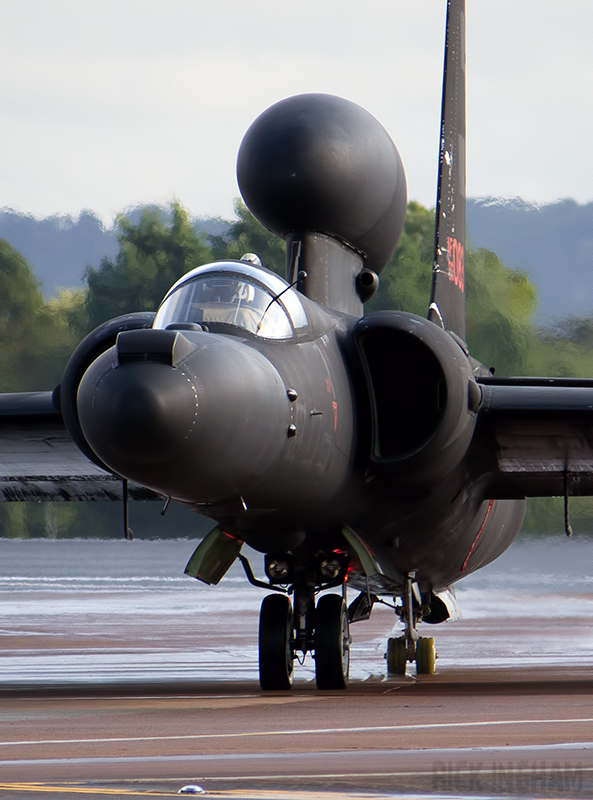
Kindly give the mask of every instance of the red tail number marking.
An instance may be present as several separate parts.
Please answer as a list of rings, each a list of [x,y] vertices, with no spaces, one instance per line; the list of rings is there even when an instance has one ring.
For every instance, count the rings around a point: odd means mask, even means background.
[[[464,247],[459,243],[457,239],[449,236],[447,239],[447,255],[448,277],[463,293],[464,290]]]

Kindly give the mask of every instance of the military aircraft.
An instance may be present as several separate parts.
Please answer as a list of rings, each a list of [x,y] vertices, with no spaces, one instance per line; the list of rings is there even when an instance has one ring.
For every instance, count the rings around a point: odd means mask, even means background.
[[[259,221],[286,240],[286,280],[263,267],[256,256],[210,264],[187,273],[170,289],[156,313],[131,314],[105,323],[80,342],[55,392],[0,396],[3,498],[88,499],[162,496],[212,518],[218,526],[200,543],[185,572],[209,584],[217,584],[237,558],[251,583],[269,590],[261,606],[259,634],[260,683],[263,689],[289,689],[295,662],[312,653],[319,689],[344,689],[348,679],[351,623],[368,619],[375,604],[391,597],[404,632],[387,643],[387,672],[402,675],[411,661],[420,675],[435,671],[435,639],[418,635],[417,622],[439,623],[452,616],[454,583],[492,561],[510,545],[522,525],[526,496],[593,494],[593,381],[540,378],[499,378],[470,356],[465,341],[465,0],[448,0],[432,294],[427,318],[393,310],[363,314],[402,231],[406,209],[406,181],[399,153],[383,127],[364,109],[342,98],[314,93],[288,98],[267,109],[248,129],[238,155],[238,180],[245,202]],[[265,554],[265,580],[256,578],[241,549],[244,543]],[[348,605],[347,589],[358,593]]]

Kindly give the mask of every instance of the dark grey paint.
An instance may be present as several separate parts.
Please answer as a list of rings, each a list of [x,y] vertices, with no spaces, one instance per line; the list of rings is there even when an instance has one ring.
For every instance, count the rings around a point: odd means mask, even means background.
[[[438,183],[436,206],[435,252],[433,267],[433,279],[429,319],[465,340],[465,258],[466,236],[466,155],[465,138],[466,134],[465,85],[465,0],[449,0],[448,5],[443,89]]]
[[[312,231],[329,234],[348,243],[365,255],[368,267],[377,272],[381,271],[392,254],[403,227],[406,207],[406,182],[402,162],[394,143],[379,122],[361,107],[340,97],[320,94],[305,94],[282,100],[264,111],[249,128],[240,147],[237,166],[237,176],[242,195],[252,211],[265,226],[284,237],[295,231]]]

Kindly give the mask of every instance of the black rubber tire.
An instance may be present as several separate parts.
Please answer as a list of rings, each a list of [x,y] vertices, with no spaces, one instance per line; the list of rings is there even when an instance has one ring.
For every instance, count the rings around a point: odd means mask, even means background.
[[[291,688],[294,664],[292,651],[293,623],[293,613],[290,598],[281,594],[272,594],[265,597],[261,605],[259,627],[259,677],[262,690],[287,690]]]
[[[398,638],[389,638],[387,644],[387,672],[388,676],[402,676],[406,674],[407,662],[407,648],[404,636]]]
[[[341,596],[334,594],[321,596],[315,611],[315,667],[317,688],[324,690],[342,690],[346,688],[348,682],[350,647],[349,625],[346,606]]]

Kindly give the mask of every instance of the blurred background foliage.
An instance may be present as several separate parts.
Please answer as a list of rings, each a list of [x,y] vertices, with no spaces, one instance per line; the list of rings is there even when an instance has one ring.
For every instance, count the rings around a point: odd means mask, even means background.
[[[4,240],[0,240],[0,392],[51,390],[58,384],[69,356],[82,337],[106,319],[133,311],[155,310],[171,285],[187,271],[214,260],[239,259],[245,252],[257,252],[265,266],[284,275],[285,243],[256,220],[240,199],[235,204],[236,218],[221,235],[197,234],[186,210],[175,201],[166,214],[159,208],[147,208],[135,224],[123,214],[118,219],[119,251],[114,259],[103,258],[98,267],[87,266],[84,289],[64,289],[46,303],[32,269],[21,254]],[[593,377],[593,316],[562,319],[545,328],[538,328],[533,320],[537,304],[536,288],[525,272],[508,269],[492,251],[466,248],[467,336],[471,353],[499,375],[537,375]],[[413,201],[408,206],[405,227],[393,257],[382,274],[380,288],[366,309],[398,309],[425,316],[429,303],[434,232],[434,212]],[[119,512],[102,504],[56,504],[53,510],[46,509],[54,504],[9,504],[0,505],[0,532],[4,535],[53,535],[58,530],[60,535],[102,535],[120,527],[112,521]],[[525,529],[536,532],[562,531],[562,501],[554,498],[529,500]],[[576,498],[570,502],[574,530],[593,531],[593,498]],[[193,530],[187,516],[174,521],[181,536]],[[149,511],[138,511],[142,529],[147,528]],[[159,516],[154,504],[150,503],[150,515]]]

